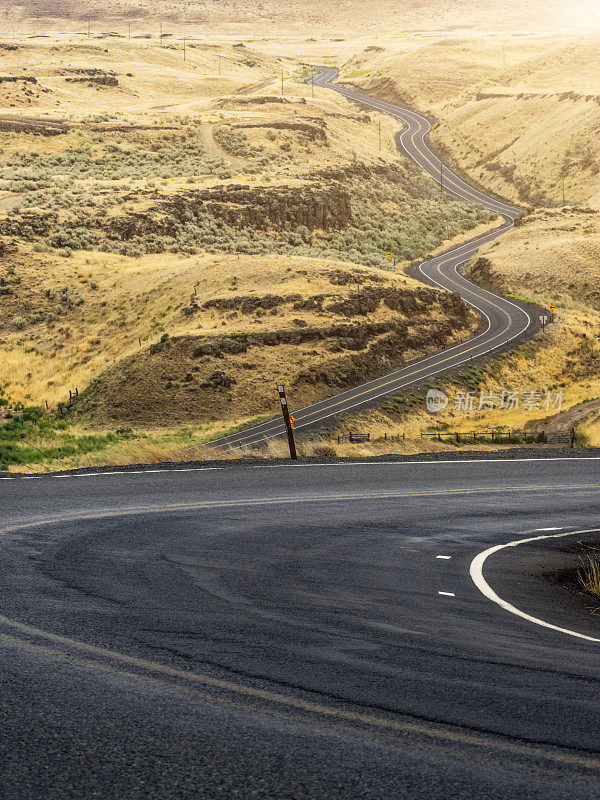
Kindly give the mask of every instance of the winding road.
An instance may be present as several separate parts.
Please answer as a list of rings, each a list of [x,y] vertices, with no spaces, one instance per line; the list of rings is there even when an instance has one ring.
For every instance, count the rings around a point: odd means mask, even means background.
[[[466,182],[444,165],[442,178],[445,189],[462,199],[477,203],[505,218],[505,224],[420,265],[420,273],[425,282],[461,295],[486,321],[485,329],[472,339],[431,356],[412,363],[387,375],[294,412],[296,430],[313,426],[333,416],[341,415],[384,396],[445,373],[464,363],[532,335],[539,327],[537,317],[533,320],[523,308],[470,282],[458,272],[458,267],[470,259],[482,245],[502,235],[512,228],[522,209],[508,205],[484,194]],[[432,128],[429,121],[420,114],[368,96],[356,90],[332,83],[339,71],[328,67],[319,67],[319,73],[314,79],[315,86],[328,88],[364,106],[390,115],[404,123],[404,129],[397,140],[407,155],[439,182],[442,163],[427,145],[426,137]],[[285,434],[285,428],[279,418],[271,420],[218,439],[210,443],[214,447],[234,447],[254,445],[273,437]]]
[[[557,457],[545,453],[500,455],[299,463],[220,462],[37,475],[0,475],[0,796],[15,800],[113,798],[120,800],[321,800],[507,800],[596,800],[600,786],[600,617],[591,598],[579,590],[575,573],[587,551],[600,547],[600,451]],[[491,319],[487,333],[421,364],[425,372],[495,345],[495,338],[522,334],[527,321],[511,304],[473,287],[464,287]],[[438,281],[461,281],[454,268],[469,250],[469,245],[422,268]],[[416,115],[409,139],[422,136],[421,118]],[[397,375],[391,382],[411,381],[412,375]]]
[[[600,619],[577,589],[554,578],[579,565],[578,541],[600,544],[600,459],[574,457],[468,461],[203,466],[0,479],[3,510],[0,543],[0,795],[14,800],[80,798],[238,798],[364,800],[473,798],[590,799],[598,797],[600,774],[599,656]]]

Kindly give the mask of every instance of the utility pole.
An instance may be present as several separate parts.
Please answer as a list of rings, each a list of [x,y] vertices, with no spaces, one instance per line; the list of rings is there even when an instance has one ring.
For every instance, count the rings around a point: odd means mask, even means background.
[[[297,455],[294,438],[293,427],[294,419],[290,416],[285,391],[285,387],[279,384],[278,389],[284,421],[286,428],[291,460],[297,460],[298,456]]]
[[[186,37],[184,37],[183,40],[183,60],[185,63],[186,59]]]
[[[281,93],[283,97],[284,95],[284,71],[282,68],[281,75]]]

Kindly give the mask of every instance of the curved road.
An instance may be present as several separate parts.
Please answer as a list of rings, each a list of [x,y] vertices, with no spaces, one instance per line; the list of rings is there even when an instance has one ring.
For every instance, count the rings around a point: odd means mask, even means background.
[[[531,320],[527,312],[512,302],[476,286],[458,273],[458,267],[473,256],[482,244],[491,241],[512,228],[515,220],[522,210],[489,197],[468,184],[444,165],[443,170],[443,183],[446,189],[462,199],[477,203],[505,218],[506,222],[502,227],[480,236],[421,265],[420,270],[424,280],[446,290],[459,293],[486,321],[485,330],[472,339],[397,370],[385,376],[294,412],[296,430],[314,425],[332,416],[344,413],[381,397],[451,370],[459,365],[516,341],[538,328],[537,322]],[[441,161],[429,148],[425,139],[432,127],[425,117],[415,112],[367,96],[358,91],[332,83],[339,71],[322,66],[314,80],[315,85],[329,88],[348,98],[373,109],[390,115],[404,123],[405,128],[398,139],[406,154],[435,179],[440,180]],[[210,445],[218,447],[232,447],[252,445],[285,433],[285,429],[279,418],[261,424],[213,441]]]
[[[589,612],[591,601],[553,577],[578,565],[577,541],[600,543],[600,458],[417,462],[223,466],[0,479],[3,512],[0,527],[0,795],[15,800],[79,798],[149,798],[390,800],[597,798],[600,776],[599,656],[600,617]]]

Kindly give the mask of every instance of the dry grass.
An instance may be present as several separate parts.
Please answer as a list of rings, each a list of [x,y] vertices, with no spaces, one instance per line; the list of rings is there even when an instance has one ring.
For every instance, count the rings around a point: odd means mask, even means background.
[[[600,598],[600,561],[593,557],[589,557],[588,562],[580,569],[578,577],[581,584],[586,591]]]
[[[42,463],[10,465],[8,469],[9,473],[44,473],[63,470],[138,464],[186,463],[202,461],[230,461],[234,459],[260,460],[289,459],[289,447],[284,437],[268,440],[259,447],[226,448],[213,448],[201,443],[217,435],[232,432],[221,425],[216,425],[190,429],[182,434],[181,428],[159,431],[136,432],[134,438],[114,443],[99,451],[65,458],[49,460]],[[442,443],[415,438],[398,441],[377,441],[357,444],[326,442],[297,438],[297,451],[300,458],[314,458],[320,461],[337,458],[359,458],[392,455],[412,455],[428,452],[433,453],[446,451],[446,446]],[[475,449],[497,450],[501,447],[478,444]],[[72,432],[85,435],[86,429],[76,426]],[[261,420],[244,420],[246,424]],[[467,446],[460,449],[474,449]]]
[[[288,256],[283,267],[281,256],[200,255],[187,259],[168,254],[137,259],[107,254],[76,253],[72,259],[29,257],[16,272],[30,288],[29,301],[37,308],[43,304],[46,290],[68,284],[76,287],[86,301],[48,329],[44,323],[29,325],[25,333],[15,330],[3,334],[4,346],[0,353],[0,373],[10,395],[37,403],[63,401],[69,389],[84,388],[92,377],[123,358],[146,348],[166,331],[171,335],[214,335],[252,330],[269,331],[291,326],[296,318],[309,325],[331,324],[341,320],[336,314],[293,309],[292,304],[283,305],[275,315],[267,314],[261,317],[238,313],[234,317],[226,310],[200,310],[190,318],[181,313],[195,295],[202,303],[215,297],[262,296],[269,294],[310,296],[320,294],[343,297],[356,290],[356,286],[333,287],[329,277],[338,269],[348,270],[347,263]],[[359,268],[361,272],[383,279],[388,286],[418,288],[419,284],[406,276],[372,268]],[[261,359],[264,369],[282,356],[267,350]],[[371,316],[371,321],[385,320],[391,313],[383,307]],[[311,364],[312,346],[302,355],[305,367]],[[322,360],[326,352],[316,343],[317,357]],[[97,287],[89,287],[92,274]]]
[[[471,384],[442,380],[440,386],[453,399],[460,390],[472,389],[500,394],[502,390],[523,392],[532,390],[564,393],[563,410],[600,396],[600,312],[598,288],[600,278],[599,263],[600,226],[596,215],[567,211],[542,211],[524,219],[524,224],[481,250],[479,255],[490,260],[493,287],[539,304],[556,306],[556,323],[538,336],[533,344],[520,348],[513,355],[471,374]],[[396,411],[374,410],[353,415],[331,431],[333,436],[352,430],[369,431],[372,437],[403,435],[413,438],[432,426],[453,431],[481,431],[499,428],[520,430],[555,413],[544,409],[518,410],[483,409],[474,413],[456,412],[451,402],[446,410],[433,416],[426,412],[424,400],[425,389],[417,394],[419,399],[413,404],[398,404]],[[600,414],[594,414],[578,427],[581,440],[591,446],[600,446]]]
[[[347,74],[365,73],[353,81],[387,98],[404,101],[431,112],[442,122],[432,137],[434,143],[449,152],[459,164],[484,185],[512,199],[534,204],[562,203],[562,175],[564,174],[566,200],[600,204],[600,150],[595,132],[600,124],[600,78],[594,62],[599,42],[597,33],[580,37],[555,35],[547,37],[504,34],[482,37],[475,34],[452,39],[440,36],[416,46],[414,41],[356,55],[344,65]]]
[[[42,159],[89,146],[93,155],[108,155],[116,144],[125,151],[138,147],[164,146],[161,127],[203,138],[205,129],[243,131],[249,147],[261,148],[268,160],[259,174],[243,164],[253,159],[238,159],[229,177],[209,172],[188,178],[174,167],[169,177],[150,181],[137,175],[108,183],[106,174],[85,172],[68,178],[68,189],[77,197],[120,198],[105,214],[112,219],[126,214],[144,214],[154,202],[190,191],[242,182],[250,187],[311,186],[316,172],[352,167],[360,156],[361,164],[399,163],[393,137],[399,125],[388,117],[381,117],[383,136],[379,151],[377,115],[371,116],[332,93],[294,82],[300,66],[286,61],[285,103],[251,101],[278,92],[279,59],[244,47],[203,45],[191,48],[184,64],[181,51],[158,47],[156,41],[70,41],[65,37],[17,42],[18,49],[3,52],[4,70],[17,74],[39,70],[41,84],[50,89],[47,108],[35,109],[40,119],[66,121],[66,132],[56,137],[0,131],[1,161],[37,152]],[[202,312],[186,319],[181,311],[195,294],[202,302],[218,295],[275,293],[308,296],[332,290],[325,272],[343,265],[317,257],[299,258],[276,255],[253,256],[200,253],[192,257],[179,253],[145,254],[137,258],[110,252],[76,251],[67,259],[55,251],[37,252],[22,239],[3,262],[14,272],[14,294],[0,296],[1,322],[0,381],[14,399],[53,405],[68,396],[69,389],[83,389],[93,377],[121,359],[147,347],[166,331],[171,335],[234,333],[247,329],[248,317]],[[120,85],[91,88],[85,83],[69,83],[66,78],[89,66],[116,74]],[[47,296],[67,286],[84,301],[80,306],[58,312],[52,324],[45,319],[56,303]],[[301,312],[258,319],[261,331],[280,328],[297,319],[308,324],[319,322],[313,313]],[[305,134],[298,124],[325,129],[325,140]],[[0,200],[0,218],[18,198],[7,192]],[[408,287],[417,286],[405,277],[386,274],[386,280]],[[28,121],[21,109],[9,107],[5,114]],[[232,94],[254,84],[263,88],[243,94]],[[223,81],[214,75],[221,54]],[[59,223],[71,212],[59,209]],[[193,124],[181,122],[181,114],[188,115]],[[301,353],[309,367],[312,353]]]
[[[600,310],[600,214],[567,209],[539,211],[524,218],[521,226],[482,249],[479,255],[489,259],[496,281],[507,291],[557,306],[558,318],[565,321],[570,319],[572,313],[592,309]]]

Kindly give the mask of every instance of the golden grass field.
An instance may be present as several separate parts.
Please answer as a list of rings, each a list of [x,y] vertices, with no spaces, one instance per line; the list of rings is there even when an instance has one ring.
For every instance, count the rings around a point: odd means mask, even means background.
[[[0,83],[0,162],[25,157],[40,164],[80,148],[108,162],[115,147],[126,155],[140,148],[149,154],[196,140],[214,164],[107,175],[98,170],[64,171],[60,190],[94,198],[108,223],[147,217],[166,202],[187,194],[243,185],[252,193],[286,189],[310,194],[324,174],[401,164],[393,139],[398,127],[392,119],[362,110],[330,92],[305,85],[309,63],[339,64],[344,78],[374,93],[428,111],[439,123],[432,142],[484,187],[536,209],[520,226],[480,254],[490,261],[494,286],[517,296],[558,305],[557,323],[532,350],[524,349],[492,374],[478,375],[482,389],[563,387],[566,407],[600,395],[595,355],[598,337],[600,228],[594,209],[600,205],[600,72],[597,66],[597,4],[577,4],[577,14],[557,2],[543,5],[423,2],[399,15],[396,3],[377,0],[377,10],[354,2],[311,4],[258,3],[217,2],[189,3],[181,13],[170,4],[125,2],[107,8],[90,1],[76,6],[65,0],[41,15],[11,8],[0,50],[0,76],[36,77],[36,82]],[[51,406],[119,367],[123,359],[137,359],[166,332],[171,337],[209,337],[348,322],[334,313],[281,305],[274,314],[256,315],[201,309],[188,317],[182,309],[217,297],[274,295],[347,299],[358,287],[331,285],[334,271],[363,271],[393,288],[419,289],[401,270],[411,259],[402,260],[394,274],[382,264],[357,265],[345,255],[323,258],[320,251],[270,253],[165,251],[139,254],[93,249],[47,248],[7,233],[0,272],[0,383],[12,398]],[[226,404],[207,403],[204,416],[195,409],[135,423],[136,437],[93,453],[61,460],[61,466],[158,460],[202,455],[201,441],[271,411],[260,392],[262,383],[285,378],[280,365],[290,359],[301,371],[324,370],[339,359],[326,345],[266,348],[252,371],[229,357],[226,372],[236,383]],[[433,420],[416,402],[401,413],[382,409],[357,414],[329,431],[338,456],[446,447],[417,437]],[[450,411],[433,421],[455,428],[522,427],[537,414],[482,413],[464,420]],[[7,180],[0,190],[0,224],[15,212],[36,213],[36,199],[23,203],[28,191]],[[373,437],[405,433],[407,441],[338,446],[336,436],[351,429],[370,430]],[[77,431],[111,430],[119,417],[103,411],[79,421]],[[579,427],[589,444],[600,444],[600,421],[596,415]],[[333,389],[298,390],[296,402],[302,405]],[[381,216],[400,209],[397,201],[380,199]],[[449,239],[457,243],[474,234],[455,225]],[[591,367],[581,375],[572,367],[583,353]],[[69,204],[58,209],[57,225],[70,218]],[[439,306],[429,317],[437,325],[446,313]],[[390,316],[382,305],[371,319],[383,321]],[[318,453],[319,443],[305,443],[306,454]],[[491,220],[476,220],[467,226],[489,227]],[[427,253],[449,246],[438,240]],[[39,134],[54,125],[60,135]],[[325,233],[315,231],[317,244],[325,242]],[[53,210],[39,202],[39,216]],[[210,361],[201,370],[221,368]],[[268,451],[279,454],[277,442]]]
[[[600,396],[600,217],[599,213],[552,209],[535,213],[523,219],[523,224],[481,250],[478,256],[490,261],[485,283],[491,287],[547,307],[555,304],[557,321],[511,358],[503,362],[499,372],[475,374],[477,399],[480,392],[500,394],[502,390],[517,391],[564,392],[564,410]],[[350,430],[369,431],[373,437],[403,435],[413,440],[426,430],[479,431],[498,429],[522,430],[556,412],[541,409],[492,410],[485,408],[470,414],[455,411],[451,403],[446,411],[433,416],[427,413],[422,396],[414,406],[400,409],[400,413],[381,410],[359,413],[333,428],[331,434],[333,438]],[[600,413],[595,412],[577,428],[588,445],[600,446]],[[452,399],[466,386],[451,379],[441,381],[441,386]],[[480,271],[475,279],[482,280]]]
[[[0,118],[24,126],[23,130],[0,129],[0,145],[3,160],[32,156],[43,162],[86,146],[99,159],[119,146],[126,155],[142,144],[151,150],[183,130],[224,164],[221,170],[186,177],[176,163],[167,173],[148,176],[83,172],[70,179],[59,167],[58,174],[66,189],[88,196],[120,194],[119,202],[104,212],[109,220],[146,212],[156,198],[173,198],[180,193],[243,184],[250,190],[283,186],[294,188],[310,187],[313,174],[365,165],[397,164],[399,159],[392,137],[398,127],[388,117],[369,116],[330,92],[312,89],[299,81],[303,70],[297,65],[285,68],[285,96],[281,98],[280,61],[242,48],[205,48],[182,61],[182,52],[159,47],[156,42],[108,42],[101,48],[95,43],[59,44],[54,41],[28,44],[1,54],[5,71],[15,73],[34,60],[45,105],[32,109],[14,108],[12,84]],[[321,273],[332,262],[316,257],[249,256],[243,253],[157,253],[133,257],[122,253],[76,250],[69,254],[7,239],[5,284],[15,289],[0,297],[2,312],[0,375],[8,393],[17,399],[54,405],[76,388],[80,390],[107,367],[156,341],[166,331],[169,335],[235,333],[248,325],[248,319],[200,313],[191,321],[180,312],[195,294],[204,301],[229,292],[263,295],[273,291],[308,296],[332,287]],[[247,148],[259,151],[264,159],[258,171],[250,159],[235,156],[220,144],[216,134],[243,129]],[[89,63],[120,80],[116,87],[70,82]],[[64,123],[62,135],[42,136],[27,127],[38,121]],[[0,199],[0,212],[8,217],[22,194],[4,190]],[[278,317],[260,320],[261,329],[288,324],[293,316],[313,325],[311,314],[292,314],[289,320]],[[401,273],[393,279],[396,285],[418,287]],[[65,288],[74,301],[71,309],[60,306]],[[217,52],[221,54],[223,77],[215,75]],[[59,211],[58,223],[69,217],[70,207]],[[36,199],[24,213],[36,212]],[[457,242],[467,237],[456,230]]]
[[[598,207],[600,203],[600,73],[596,56],[600,42],[599,33],[585,35],[535,36],[502,34],[438,39],[407,47],[382,46],[375,50],[368,48],[345,63],[343,73],[353,82],[381,96],[406,102],[432,114],[439,124],[431,140],[473,178],[504,196],[527,205],[561,205],[563,201],[563,177],[565,203],[582,202]]]

